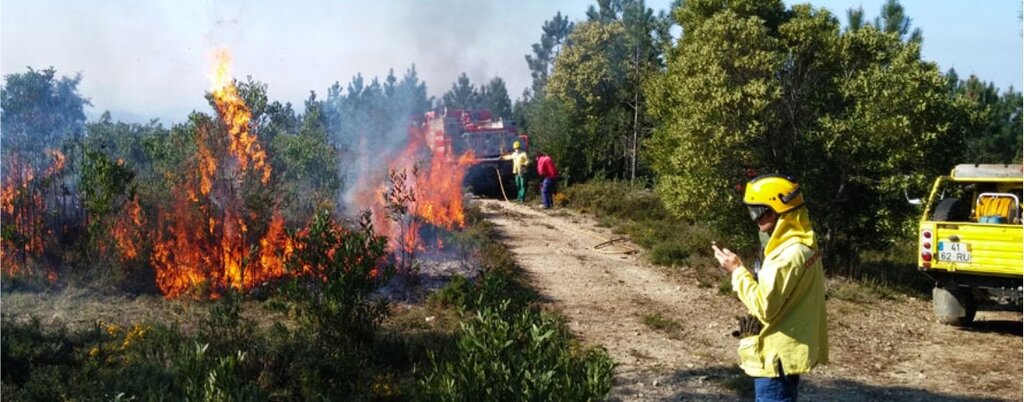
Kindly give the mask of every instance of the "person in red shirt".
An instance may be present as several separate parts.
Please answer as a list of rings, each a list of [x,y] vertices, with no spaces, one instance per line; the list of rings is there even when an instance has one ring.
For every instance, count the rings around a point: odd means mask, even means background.
[[[546,209],[552,208],[553,204],[553,194],[556,190],[556,181],[558,177],[557,170],[550,156],[545,153],[539,153],[537,164],[537,170],[538,174],[543,180],[541,186],[542,207]]]

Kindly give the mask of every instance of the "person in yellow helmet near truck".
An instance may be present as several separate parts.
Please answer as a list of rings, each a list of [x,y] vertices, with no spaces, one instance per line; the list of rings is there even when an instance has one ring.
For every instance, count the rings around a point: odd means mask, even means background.
[[[507,160],[511,160],[513,165],[512,172],[515,177],[515,181],[517,188],[517,202],[525,202],[526,188],[525,178],[524,176],[526,172],[525,166],[529,165],[529,159],[526,152],[522,151],[520,141],[513,141],[513,152],[502,156],[502,159]]]
[[[828,363],[828,346],[823,265],[808,212],[798,183],[788,177],[769,175],[754,178],[746,184],[744,203],[761,232],[768,236],[763,252],[763,263],[757,273],[747,269],[735,253],[712,242],[713,251],[722,268],[731,275],[732,287],[752,318],[746,332],[740,340],[738,352],[741,368],[754,379],[756,401],[796,401],[801,374],[807,373],[818,364]]]

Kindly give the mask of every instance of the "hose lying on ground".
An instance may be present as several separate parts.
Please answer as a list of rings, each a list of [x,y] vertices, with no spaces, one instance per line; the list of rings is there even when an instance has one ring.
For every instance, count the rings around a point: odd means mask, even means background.
[[[501,177],[499,169],[496,166],[495,169],[498,180],[499,185],[501,189],[502,194],[506,202],[510,202],[509,201],[505,192],[503,185],[502,177]]]

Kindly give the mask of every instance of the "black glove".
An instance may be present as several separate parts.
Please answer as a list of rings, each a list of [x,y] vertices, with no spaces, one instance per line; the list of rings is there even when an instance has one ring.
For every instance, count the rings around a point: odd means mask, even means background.
[[[732,337],[743,338],[760,334],[763,327],[762,323],[755,317],[749,314],[745,316],[737,316],[738,325],[738,329],[732,333]]]

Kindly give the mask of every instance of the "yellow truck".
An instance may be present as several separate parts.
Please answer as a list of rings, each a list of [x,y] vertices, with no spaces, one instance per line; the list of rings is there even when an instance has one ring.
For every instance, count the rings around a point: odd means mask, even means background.
[[[918,268],[935,280],[936,285],[932,292],[935,315],[945,323],[958,326],[971,325],[978,309],[1021,311],[1024,252],[1022,248],[1022,215],[1021,202],[1024,185],[1024,172],[1021,165],[963,164],[954,167],[949,176],[937,177],[925,207],[918,233]]]

